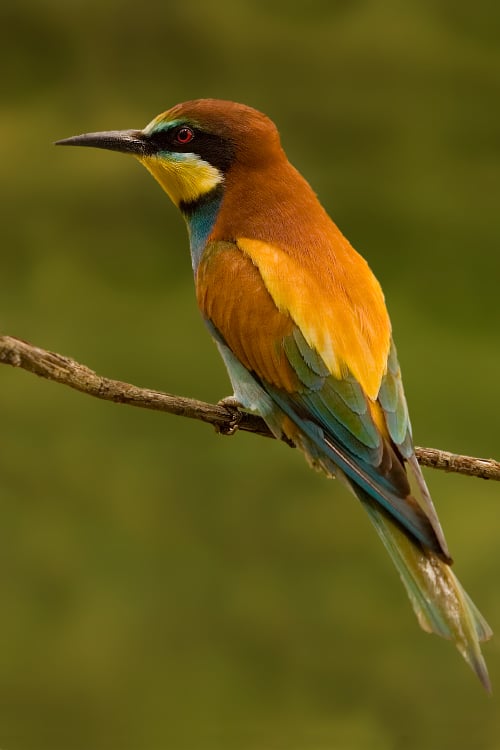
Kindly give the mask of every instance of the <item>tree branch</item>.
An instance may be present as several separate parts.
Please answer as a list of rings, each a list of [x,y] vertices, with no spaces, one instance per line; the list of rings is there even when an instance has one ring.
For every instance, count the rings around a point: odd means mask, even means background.
[[[173,414],[199,420],[213,425],[218,432],[229,435],[241,430],[272,438],[272,434],[263,420],[259,417],[240,410],[234,406],[208,403],[142,388],[123,382],[102,377],[87,367],[67,357],[34,346],[20,339],[8,336],[0,336],[0,363],[20,368],[46,379],[61,383],[81,392],[105,400]],[[459,455],[436,449],[415,447],[416,455],[421,465],[461,474],[500,481],[500,461]]]

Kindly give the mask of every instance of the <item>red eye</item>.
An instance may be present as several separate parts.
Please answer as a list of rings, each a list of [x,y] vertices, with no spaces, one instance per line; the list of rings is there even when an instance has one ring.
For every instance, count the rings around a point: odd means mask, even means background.
[[[177,142],[182,145],[188,144],[194,137],[194,133],[192,129],[188,127],[181,127],[177,132],[175,137]]]

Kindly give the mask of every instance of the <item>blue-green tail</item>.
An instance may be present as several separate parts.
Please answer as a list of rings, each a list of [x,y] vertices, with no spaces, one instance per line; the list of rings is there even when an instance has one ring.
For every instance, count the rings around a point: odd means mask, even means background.
[[[491,693],[491,685],[486,665],[481,652],[480,642],[487,640],[493,635],[489,625],[465,591],[448,564],[444,562],[433,552],[416,543],[367,496],[356,488],[355,492],[359,497],[397,569],[407,591],[420,625],[425,631],[434,633],[453,642],[458,650],[474,671],[487,691]]]

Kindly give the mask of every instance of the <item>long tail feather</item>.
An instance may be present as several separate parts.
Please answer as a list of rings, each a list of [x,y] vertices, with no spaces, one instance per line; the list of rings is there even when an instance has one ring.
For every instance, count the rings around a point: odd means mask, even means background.
[[[420,625],[425,631],[434,633],[453,642],[458,650],[476,674],[487,691],[491,693],[491,685],[486,665],[480,649],[480,642],[488,640],[492,635],[490,627],[461,585],[449,566],[433,552],[410,540],[406,533],[372,502],[368,496],[356,489],[356,493],[367,511],[370,518],[396,567],[405,586]]]

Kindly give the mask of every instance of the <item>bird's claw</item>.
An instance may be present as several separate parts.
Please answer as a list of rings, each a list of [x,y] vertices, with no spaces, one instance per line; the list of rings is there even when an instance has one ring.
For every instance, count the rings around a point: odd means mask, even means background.
[[[227,411],[230,418],[228,422],[225,422],[215,425],[216,431],[220,434],[228,436],[232,435],[237,431],[243,415],[240,410],[242,406],[234,396],[229,396],[218,401],[217,406],[223,407]]]

